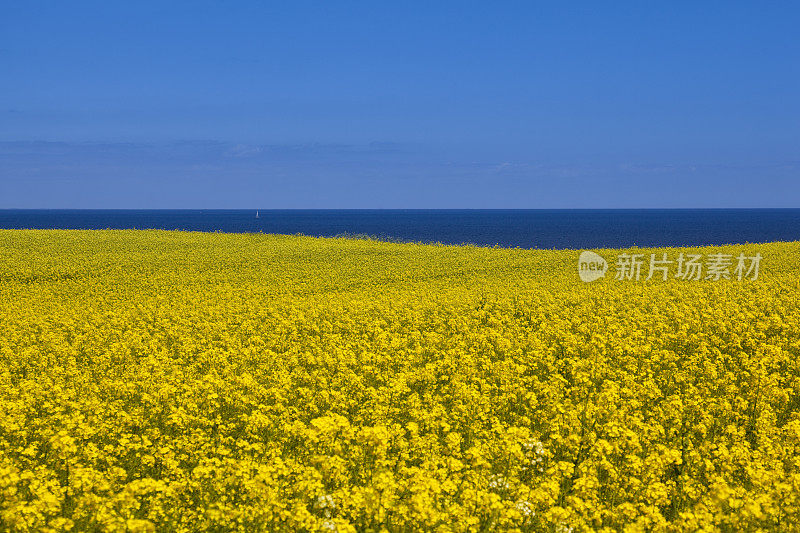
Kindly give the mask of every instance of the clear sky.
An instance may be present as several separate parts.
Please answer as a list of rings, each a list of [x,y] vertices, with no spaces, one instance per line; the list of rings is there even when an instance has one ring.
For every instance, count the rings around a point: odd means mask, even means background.
[[[5,2],[0,9],[0,208],[326,208],[800,207],[800,2],[381,2],[153,1],[43,2]]]

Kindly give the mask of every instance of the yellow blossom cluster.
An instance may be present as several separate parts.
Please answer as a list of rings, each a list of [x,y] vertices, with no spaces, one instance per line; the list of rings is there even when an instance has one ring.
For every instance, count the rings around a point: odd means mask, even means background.
[[[0,531],[551,531],[799,531],[800,515],[800,243],[626,251],[649,257],[651,252],[763,256],[758,279],[615,279],[610,275],[588,284],[578,279],[578,252],[387,243],[368,240],[147,231],[1,231],[0,236]]]

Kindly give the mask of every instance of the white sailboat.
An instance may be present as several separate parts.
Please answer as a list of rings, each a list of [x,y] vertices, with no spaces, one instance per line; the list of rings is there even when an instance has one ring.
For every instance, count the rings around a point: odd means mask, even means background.
[[[259,214],[258,210],[257,210],[255,218],[259,218]]]

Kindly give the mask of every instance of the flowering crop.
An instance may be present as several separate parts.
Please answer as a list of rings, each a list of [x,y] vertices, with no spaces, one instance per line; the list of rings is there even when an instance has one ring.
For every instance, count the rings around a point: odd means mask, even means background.
[[[0,529],[12,531],[487,531],[679,531],[800,530],[800,243],[631,251],[627,253],[763,255],[758,280],[604,279],[585,284],[578,279],[576,251],[537,251],[388,243],[367,240],[145,231],[0,231]]]

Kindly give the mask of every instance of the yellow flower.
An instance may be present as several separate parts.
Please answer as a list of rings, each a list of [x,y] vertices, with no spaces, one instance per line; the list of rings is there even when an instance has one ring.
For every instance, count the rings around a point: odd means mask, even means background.
[[[634,250],[636,254],[763,256],[758,279],[616,281],[607,277],[585,285],[574,272],[577,252],[399,244],[365,240],[148,231],[0,231],[0,529],[12,531],[623,531],[783,531],[800,522],[800,248],[800,242],[693,249]]]

